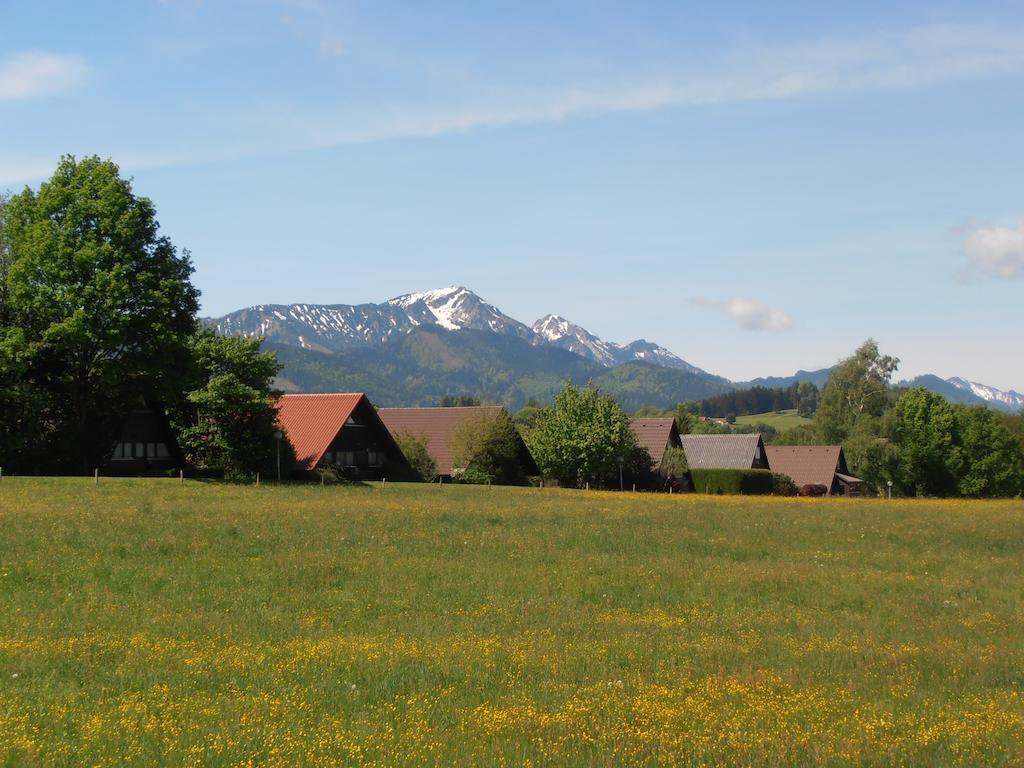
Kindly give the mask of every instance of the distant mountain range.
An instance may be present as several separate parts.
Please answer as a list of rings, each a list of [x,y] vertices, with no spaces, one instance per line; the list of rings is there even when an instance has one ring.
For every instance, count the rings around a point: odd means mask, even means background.
[[[369,392],[379,405],[433,404],[446,394],[472,394],[490,398],[516,408],[531,399],[547,399],[569,379],[581,384],[591,380],[617,397],[628,410],[647,404],[665,408],[687,399],[697,400],[733,389],[753,386],[784,387],[798,381],[811,381],[823,387],[830,370],[799,371],[792,377],[770,377],[737,383],[702,370],[655,343],[641,339],[622,345],[606,341],[561,316],[548,314],[529,326],[507,315],[465,287],[453,287],[403,295],[378,304],[338,305],[301,304],[252,306],[206,322],[221,335],[262,336],[284,364],[280,385],[291,391],[361,390]],[[1014,411],[1024,407],[1024,396],[961,380],[924,376],[910,383],[930,388],[958,402],[979,403]]]

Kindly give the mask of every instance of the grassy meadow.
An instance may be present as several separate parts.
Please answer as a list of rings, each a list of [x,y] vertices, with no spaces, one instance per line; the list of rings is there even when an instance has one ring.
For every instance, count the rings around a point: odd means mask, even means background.
[[[800,416],[795,408],[768,412],[757,414],[737,416],[735,422],[740,425],[751,425],[766,424],[773,427],[780,432],[811,422],[810,419]]]
[[[1024,503],[972,502],[727,498],[444,486],[330,487],[250,487],[169,481],[4,478],[0,483],[0,765],[58,766],[179,765],[325,766],[342,765],[1024,765]]]

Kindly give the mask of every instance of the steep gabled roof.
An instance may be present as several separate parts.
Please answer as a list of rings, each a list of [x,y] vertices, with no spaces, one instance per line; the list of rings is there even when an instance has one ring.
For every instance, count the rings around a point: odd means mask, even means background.
[[[758,448],[764,449],[760,433],[751,434],[707,435],[696,435],[688,434],[682,436],[682,444],[687,457],[688,464],[691,468],[714,469],[750,469],[755,462]]]
[[[379,412],[380,418],[394,437],[406,433],[426,441],[428,450],[439,475],[450,475],[453,470],[451,443],[456,430],[463,424],[474,419],[495,419],[508,414],[502,406],[474,406],[464,407],[382,408]],[[520,447],[520,460],[526,474],[537,474],[536,464],[523,443]]]
[[[315,468],[332,442],[359,404],[366,399],[362,393],[340,393],[336,394],[285,394],[278,400],[278,424],[285,433],[294,448],[299,469],[310,470]]]
[[[766,448],[772,470],[789,476],[797,486],[812,484],[822,485],[831,490],[837,473],[846,474],[846,464],[842,447],[838,445],[806,445],[802,446],[770,446]]]
[[[637,417],[631,419],[630,426],[636,438],[638,447],[646,449],[650,455],[654,466],[660,465],[666,449],[670,443],[674,446],[680,445],[680,437],[673,417]]]

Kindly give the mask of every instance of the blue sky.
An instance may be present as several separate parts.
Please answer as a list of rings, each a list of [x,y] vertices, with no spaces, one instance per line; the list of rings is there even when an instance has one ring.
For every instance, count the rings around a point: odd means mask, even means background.
[[[715,373],[738,379],[830,365],[871,335],[903,361],[902,376],[931,372],[1024,391],[1024,151],[1024,7],[1017,3],[532,3],[367,3],[318,0],[70,2],[0,1],[0,190],[39,184],[63,153],[109,155],[155,204],[165,233],[193,254],[205,314],[217,315],[255,303],[380,301],[402,293],[459,283],[527,323],[551,311],[616,342],[644,337]]]

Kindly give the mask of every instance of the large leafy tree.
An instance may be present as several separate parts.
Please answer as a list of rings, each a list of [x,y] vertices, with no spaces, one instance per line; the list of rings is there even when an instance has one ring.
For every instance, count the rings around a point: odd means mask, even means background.
[[[541,410],[537,416],[536,427],[529,434],[529,448],[543,473],[558,480],[560,484],[572,487],[584,482],[609,486],[616,484],[621,459],[627,465],[633,464],[639,451],[628,417],[613,398],[592,386],[581,389],[569,383],[556,395],[552,406]]]
[[[24,390],[18,399],[35,409],[33,417],[45,434],[32,436],[35,446],[47,444],[48,465],[36,467],[59,471],[86,471],[100,461],[112,443],[120,417],[131,402],[141,396],[167,398],[180,388],[182,373],[188,369],[187,340],[194,331],[198,292],[190,281],[192,267],[188,252],[179,253],[167,237],[160,235],[152,201],[136,195],[115,164],[93,156],[80,160],[70,156],[62,158],[52,178],[36,192],[28,188],[9,199],[4,213],[3,328],[0,377],[16,375]]]
[[[1024,493],[1024,450],[1016,436],[1012,434],[1000,416],[984,406],[955,406],[958,439],[963,467],[958,477],[957,490],[961,495],[973,497],[1008,497]]]
[[[957,438],[957,420],[954,407],[941,396],[920,387],[908,391],[900,397],[892,416],[887,422],[889,437],[896,446],[892,472],[892,478],[899,492],[909,495],[954,495],[957,491],[957,479],[963,468],[963,460]]]
[[[292,463],[294,453],[284,437],[277,443],[277,403],[280,393],[273,388],[273,381],[281,367],[273,353],[261,351],[262,339],[217,336],[208,330],[200,330],[190,341],[193,381],[185,403],[178,409],[175,419],[183,449],[190,464],[201,472],[233,478],[249,477],[258,472],[271,477],[276,470],[278,447],[282,449],[282,467],[287,469]]]
[[[903,393],[893,411],[885,417],[885,431],[892,447],[887,463],[897,491],[907,495],[931,496],[1004,497],[1021,493],[1024,488],[1024,451],[999,415],[983,406],[969,407],[950,403],[941,396],[921,388],[915,388]]]
[[[817,407],[816,422],[821,439],[829,443],[839,443],[846,439],[863,420],[878,419],[891,405],[889,382],[900,361],[896,358],[881,354],[876,342],[869,338],[852,356],[839,363],[831,373],[827,383],[821,393]]]

